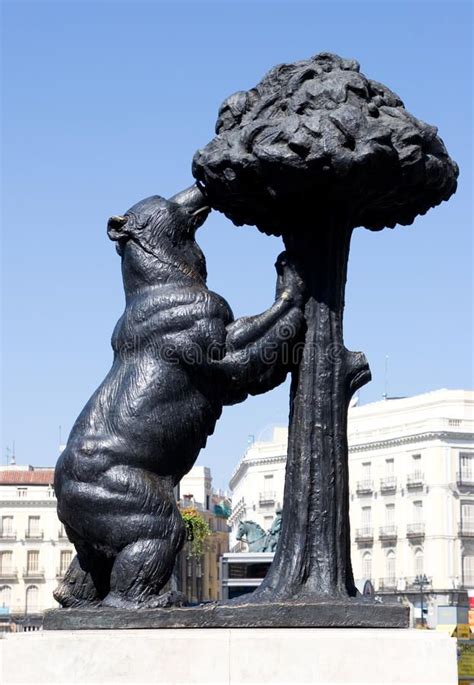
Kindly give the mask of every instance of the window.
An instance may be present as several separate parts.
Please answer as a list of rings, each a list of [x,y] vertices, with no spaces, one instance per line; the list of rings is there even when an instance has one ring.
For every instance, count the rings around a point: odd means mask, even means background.
[[[365,480],[370,480],[371,476],[371,462],[365,462],[363,463],[362,464],[362,479]]]
[[[28,516],[28,537],[39,537],[40,533],[40,516]]]
[[[35,572],[39,570],[39,551],[27,551],[27,572]]]
[[[17,496],[21,498],[26,497],[27,495],[27,488],[25,487],[21,487],[17,488]]]
[[[422,523],[423,521],[423,502],[421,501],[414,501],[413,504],[413,521],[415,524],[418,523]]]
[[[39,594],[38,587],[34,586],[30,586],[26,589],[26,593],[25,600],[26,598],[25,605],[26,613],[37,613],[39,610]]]
[[[422,548],[417,548],[414,553],[414,576],[422,575],[424,571],[424,557]]]
[[[385,462],[385,470],[386,476],[390,477],[394,475],[394,459],[392,458],[390,459],[386,459]]]
[[[369,506],[364,506],[366,507],[362,507],[361,514],[361,522],[362,528],[369,528],[371,525],[371,507]]]
[[[394,582],[396,578],[396,558],[394,550],[390,550],[387,554],[386,559],[386,577],[390,582]]]
[[[362,576],[364,580],[370,580],[372,575],[372,557],[370,552],[364,552],[362,559]]]
[[[463,559],[463,582],[464,586],[474,587],[474,556],[465,556]]]
[[[0,588],[0,607],[5,608],[6,608],[10,607],[11,601],[11,587],[7,586],[3,586],[1,587]]]
[[[265,475],[264,478],[264,491],[267,492],[271,491],[273,488],[273,475]]]
[[[387,526],[393,526],[395,523],[395,504],[387,504],[385,507],[385,522]]]
[[[13,516],[2,516],[1,527],[1,536],[4,537],[9,537],[13,535]]]
[[[207,493],[206,495],[206,510],[209,510],[210,508],[210,497]]]
[[[474,531],[474,503],[468,502],[462,502],[461,505],[461,524],[464,531]]]
[[[0,553],[0,573],[8,573],[12,571],[12,551],[5,551]]]
[[[474,453],[460,453],[459,457],[460,459],[460,470],[461,480],[467,482],[473,482],[474,480],[473,475],[474,477],[473,471]]]
[[[72,560],[72,551],[68,550],[66,551],[61,551],[60,556],[60,571],[61,575],[64,575],[68,568]]]
[[[421,472],[421,454],[414,454],[413,453],[411,462],[412,461],[411,465],[412,471],[415,474],[420,474]]]

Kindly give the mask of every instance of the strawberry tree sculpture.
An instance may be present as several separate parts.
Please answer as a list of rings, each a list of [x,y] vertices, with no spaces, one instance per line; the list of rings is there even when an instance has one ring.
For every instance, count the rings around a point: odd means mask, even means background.
[[[361,226],[373,231],[405,225],[455,193],[458,170],[434,128],[408,113],[399,97],[383,85],[360,74],[358,62],[323,53],[308,60],[274,67],[255,88],[229,96],[220,108],[215,137],[193,159],[193,173],[210,204],[238,225],[251,224],[266,234],[280,235],[306,286],[305,316],[306,328],[305,341],[291,384],[289,439],[282,528],[273,565],[251,601],[319,601],[324,598],[345,599],[356,594],[350,560],[347,424],[348,402],[355,391],[370,380],[370,370],[364,354],[347,350],[343,342],[343,306],[350,241],[354,228]]]

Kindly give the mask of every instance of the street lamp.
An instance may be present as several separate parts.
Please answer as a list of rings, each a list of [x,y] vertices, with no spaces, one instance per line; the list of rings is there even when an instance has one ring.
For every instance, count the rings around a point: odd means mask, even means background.
[[[415,586],[419,587],[420,591],[421,603],[421,627],[424,628],[424,587],[425,587],[431,584],[431,580],[427,578],[426,574],[420,574],[415,577],[414,584]]]

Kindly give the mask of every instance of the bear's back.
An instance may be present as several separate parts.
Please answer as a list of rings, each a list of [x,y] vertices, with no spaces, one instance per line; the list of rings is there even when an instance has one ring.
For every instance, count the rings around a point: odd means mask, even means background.
[[[140,349],[142,353],[145,348],[154,347],[155,351],[163,345],[176,344],[181,348],[187,344],[209,345],[223,343],[225,335],[225,328],[234,318],[228,303],[222,297],[202,286],[185,286],[177,287],[173,284],[151,287],[129,298],[123,315],[117,323],[112,338],[113,350],[118,353],[133,346]]]

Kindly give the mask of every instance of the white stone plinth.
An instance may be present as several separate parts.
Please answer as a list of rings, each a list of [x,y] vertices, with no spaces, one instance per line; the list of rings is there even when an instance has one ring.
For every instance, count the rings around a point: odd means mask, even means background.
[[[0,684],[5,685],[57,685],[76,684],[127,685],[150,684],[183,685],[208,684],[225,685],[252,684],[293,685],[351,684],[457,685],[456,641],[442,633],[403,629],[293,629],[167,629],[145,630],[49,631],[11,634],[0,640]]]

